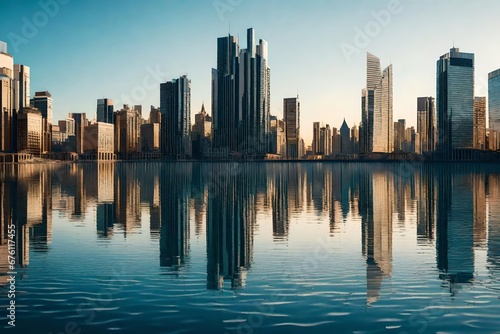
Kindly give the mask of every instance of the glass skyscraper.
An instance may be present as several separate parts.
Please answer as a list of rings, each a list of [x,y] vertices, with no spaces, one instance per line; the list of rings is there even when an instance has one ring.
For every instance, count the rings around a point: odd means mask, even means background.
[[[283,110],[285,126],[286,154],[286,159],[297,159],[301,157],[299,153],[300,131],[300,104],[298,96],[297,98],[284,98],[284,106]]]
[[[474,93],[474,54],[460,52],[458,48],[452,48],[449,53],[442,56],[437,63],[437,93],[438,137],[438,150],[445,154],[450,153],[454,149],[473,148],[473,133]]]
[[[185,75],[177,79],[167,82],[160,85],[160,110],[162,115],[161,120],[162,124],[161,129],[161,145],[162,153],[167,157],[191,157],[191,151],[191,82]]]
[[[489,74],[488,90],[489,100],[489,128],[494,131],[498,133],[500,130],[500,69],[497,70],[490,73]],[[493,146],[497,148],[497,145]]]
[[[365,153],[377,152],[378,153],[390,153],[394,151],[393,105],[393,81],[392,64],[381,72],[380,59],[372,54],[367,53],[367,87],[363,90],[362,95],[362,151]]]
[[[14,68],[13,57],[7,53],[7,44],[3,42],[0,42],[0,152],[9,152],[13,150],[13,135],[12,131],[13,113],[13,108],[14,103],[13,98],[13,70]]]
[[[435,104],[435,99],[432,97],[418,97],[417,100],[417,131],[419,135],[421,150],[423,152],[432,152],[435,150],[436,140],[437,126]]]
[[[258,46],[255,42],[255,36],[254,29],[247,29],[247,49],[239,50],[238,39],[233,36],[218,38],[217,57],[217,68],[212,70],[212,101],[214,136],[214,148],[227,148],[231,151],[235,151],[248,155],[264,156],[270,149],[270,69],[268,65],[268,49],[267,42],[261,39]]]
[[[97,102],[97,122],[102,122],[107,123],[114,124],[114,109],[113,100],[105,98],[103,99],[98,99]]]

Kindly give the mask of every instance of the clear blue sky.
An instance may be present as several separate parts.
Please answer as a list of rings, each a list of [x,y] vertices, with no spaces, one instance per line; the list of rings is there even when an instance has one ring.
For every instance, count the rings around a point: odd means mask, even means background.
[[[500,67],[500,41],[497,37],[500,30],[500,2],[496,0],[469,1],[465,0],[401,0],[395,14],[377,31],[372,13],[387,9],[392,0],[368,0],[348,1],[326,0],[206,0],[150,0],[146,1],[128,0],[0,0],[0,39],[9,43],[9,51],[15,58],[15,62],[31,66],[31,91],[50,90],[54,99],[54,119],[61,119],[69,112],[85,112],[93,118],[96,107],[96,99],[106,97],[114,99],[116,103],[142,104],[147,114],[150,105],[159,106],[159,83],[187,73],[192,81],[192,114],[198,112],[203,101],[210,112],[211,94],[211,68],[216,66],[216,38],[232,33],[240,36],[240,47],[246,47],[245,31],[249,27],[255,28],[257,37],[268,41],[271,72],[272,114],[282,117],[282,99],[300,94],[302,132],[308,145],[312,136],[312,121],[320,121],[339,128],[344,116],[350,125],[360,122],[360,94],[365,85],[366,51],[381,57],[383,67],[392,62],[394,71],[394,119],[406,118],[409,125],[416,125],[416,97],[421,96],[435,96],[435,71],[437,59],[454,45],[463,51],[476,53],[476,96],[487,96],[487,74]],[[363,30],[368,27],[374,29],[367,46],[358,44],[358,53],[346,58],[340,46],[349,44],[355,47],[356,28]],[[41,3],[62,1],[55,15],[44,16]],[[40,26],[35,33],[26,28],[26,21]],[[158,71],[159,76],[153,77],[151,71]]]

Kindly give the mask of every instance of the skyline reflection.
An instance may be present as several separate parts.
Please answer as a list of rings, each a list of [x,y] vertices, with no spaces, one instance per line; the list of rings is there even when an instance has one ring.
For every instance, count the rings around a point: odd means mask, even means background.
[[[2,168],[0,176],[0,275],[5,276],[7,272],[7,226],[13,222],[17,228],[16,242],[18,246],[16,265],[30,269],[30,252],[52,252],[54,217],[76,223],[92,220],[95,224],[95,238],[110,241],[118,237],[128,238],[145,233],[158,247],[158,265],[177,272],[189,264],[194,251],[191,247],[192,238],[203,239],[205,243],[206,275],[206,290],[245,290],[258,260],[255,256],[257,235],[266,232],[276,247],[290,245],[292,233],[301,233],[316,228],[313,221],[300,221],[297,215],[308,211],[321,222],[326,218],[329,227],[322,233],[335,242],[358,235],[361,242],[358,249],[365,262],[366,304],[371,305],[384,299],[384,285],[391,281],[396,264],[394,246],[401,234],[413,231],[417,246],[435,250],[435,268],[430,265],[429,270],[436,270],[436,285],[449,281],[451,294],[455,295],[462,284],[473,284],[478,267],[476,260],[478,252],[486,254],[488,269],[496,275],[500,267],[500,169],[492,165],[412,165],[410,171],[402,164],[297,164],[175,163],[121,164],[106,163],[54,166],[17,165]],[[258,217],[269,217],[270,228]]]

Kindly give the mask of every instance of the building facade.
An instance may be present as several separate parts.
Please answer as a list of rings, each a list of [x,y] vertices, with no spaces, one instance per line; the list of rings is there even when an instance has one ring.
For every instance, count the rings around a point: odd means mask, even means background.
[[[432,97],[418,97],[417,100],[417,129],[418,137],[420,141],[420,149],[422,153],[431,152],[435,151],[436,147],[437,127],[436,113],[435,106],[435,99]]]
[[[25,107],[17,116],[17,133],[18,153],[27,153],[32,154],[35,156],[40,156],[42,152],[43,130],[43,118],[41,113],[38,109],[30,107]]]
[[[192,156],[191,147],[191,82],[186,75],[160,85],[160,93],[161,129],[161,150],[165,157],[172,158],[187,158]]]
[[[124,105],[122,109],[115,113],[114,131],[115,133],[114,143],[115,147],[115,152],[118,156],[119,159],[128,159],[133,158],[135,154],[140,152],[140,118],[139,113],[135,110],[130,108],[129,105]]]
[[[394,151],[393,114],[393,81],[392,64],[381,72],[380,59],[369,53],[367,55],[367,88],[362,91],[362,141],[361,145],[364,153],[370,153],[374,152],[381,153],[390,153]]]
[[[150,152],[160,152],[160,123],[148,123],[146,124],[142,124],[140,134],[141,132],[141,152],[145,153]]]
[[[488,99],[489,121],[489,142],[490,150],[496,150],[500,148],[500,139],[498,134],[500,131],[500,69],[489,73],[488,90]]]
[[[296,98],[284,98],[284,116],[285,130],[286,150],[285,154],[287,159],[298,159],[302,157],[299,155],[300,135],[300,102],[298,97]]]
[[[437,104],[438,146],[438,150],[445,155],[449,154],[456,149],[471,149],[474,145],[473,135],[474,91],[474,54],[460,52],[458,48],[452,48],[450,52],[440,57],[437,63]]]
[[[475,97],[474,102],[474,109],[473,120],[474,122],[473,129],[474,149],[481,150],[486,150],[488,149],[486,141],[486,97]]]
[[[103,122],[98,122],[93,124],[92,124],[85,127],[84,136],[84,154],[90,156],[94,160],[114,160],[114,125],[109,123]]]
[[[219,149],[227,148],[231,151],[253,156],[265,156],[270,147],[270,69],[268,65],[268,47],[267,42],[261,39],[257,45],[255,41],[255,30],[250,28],[247,32],[247,49],[239,50],[238,38],[230,35],[218,39],[217,54],[217,68],[212,70],[212,103],[214,138],[214,148]]]
[[[102,98],[104,99],[98,99],[97,102],[97,112],[96,116],[97,122],[101,122],[110,124],[114,124],[114,104],[113,100],[106,98]]]
[[[13,108],[14,104],[13,87],[14,84],[13,79],[13,72],[14,68],[13,57],[7,53],[7,44],[0,41],[0,152],[13,152],[15,149],[13,125],[15,125],[14,120],[14,113]]]
[[[192,128],[192,134],[191,132],[192,142],[192,154],[194,158],[199,159],[203,158],[206,154],[211,146],[212,142],[212,118],[207,113],[203,104],[200,112],[195,115],[195,123]]]

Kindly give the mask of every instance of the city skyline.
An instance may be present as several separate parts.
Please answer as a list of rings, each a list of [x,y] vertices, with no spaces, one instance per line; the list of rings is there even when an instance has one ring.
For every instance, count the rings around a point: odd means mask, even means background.
[[[476,34],[488,35],[495,30],[493,15],[498,4],[490,0],[480,6],[464,2],[459,6],[448,7],[449,2],[432,2],[433,11],[425,11],[426,21],[438,20],[443,23],[439,34],[432,34],[432,26],[419,28],[418,33],[412,30],[421,15],[412,14],[428,7],[428,2],[399,1],[399,7],[394,1],[364,2],[360,4],[327,4],[317,1],[285,7],[280,3],[273,1],[266,3],[266,11],[260,10],[259,1],[243,1],[231,7],[218,7],[211,3],[174,2],[164,3],[154,2],[143,5],[125,2],[119,7],[91,2],[85,2],[85,10],[91,14],[79,20],[75,19],[83,3],[76,1],[60,3],[57,12],[29,38],[25,38],[22,30],[25,22],[33,21],[33,15],[44,10],[38,3],[28,4],[8,3],[4,5],[7,15],[0,25],[0,39],[9,43],[9,51],[19,64],[26,64],[31,68],[32,92],[49,90],[54,97],[54,119],[63,119],[69,112],[95,115],[95,99],[108,97],[114,100],[118,109],[123,104],[150,106],[159,104],[159,89],[145,89],[143,83],[147,76],[147,85],[156,85],[187,73],[193,82],[192,105],[197,109],[205,102],[208,114],[212,114],[211,107],[210,69],[215,63],[216,53],[213,40],[228,33],[242,38],[248,26],[254,27],[257,34],[269,42],[269,66],[273,69],[271,89],[271,115],[281,116],[282,98],[299,94],[302,104],[302,133],[308,146],[312,140],[312,122],[320,120],[335,127],[339,127],[345,117],[349,126],[358,125],[361,120],[359,109],[359,89],[364,86],[364,56],[368,51],[385,60],[382,67],[392,63],[394,68],[394,119],[405,118],[410,125],[416,125],[416,96],[435,96],[435,59],[454,44],[462,50],[476,54],[476,96],[487,96],[488,74],[500,67],[494,56],[500,49],[500,43],[483,41]],[[358,33],[371,25],[381,31],[368,38],[368,45],[360,47]],[[469,23],[462,25],[445,25],[446,19],[437,15],[444,7],[454,21],[459,17]],[[122,101],[123,94],[131,96],[136,86],[147,91],[143,99]],[[61,28],[75,33],[73,40],[60,43],[59,34]],[[120,24],[118,20],[128,15],[133,16],[138,20],[133,24]],[[170,28],[183,19],[186,26],[182,33]],[[275,24],[288,26],[293,21],[298,28],[286,30],[273,28]],[[424,46],[410,53],[399,45]],[[177,14],[170,20],[162,18],[160,13]],[[306,62],[306,54],[314,56],[315,62]],[[315,16],[299,16],[306,9]],[[484,19],[472,22],[468,19],[479,15]],[[83,29],[80,25],[93,26],[95,30]],[[286,9],[283,15],[274,18],[281,9]],[[98,58],[94,50],[104,50]],[[389,17],[380,17],[381,13],[389,13]],[[107,14],[107,20],[98,20]]]

